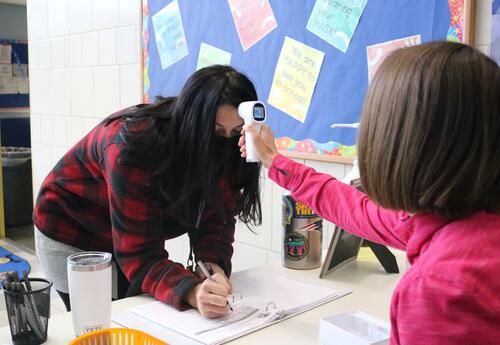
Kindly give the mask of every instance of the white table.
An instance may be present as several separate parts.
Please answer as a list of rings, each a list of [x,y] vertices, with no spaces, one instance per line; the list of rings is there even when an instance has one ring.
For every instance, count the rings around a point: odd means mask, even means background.
[[[384,320],[389,320],[389,309],[392,293],[402,274],[387,274],[373,256],[369,257],[360,258],[332,272],[324,279],[318,279],[320,269],[302,271],[287,269],[278,264],[265,266],[266,270],[292,278],[327,286],[351,289],[353,293],[301,314],[230,342],[235,345],[252,344],[287,344],[318,345],[319,320],[324,317],[350,310],[358,309]],[[64,313],[51,318],[49,322],[48,339],[45,344],[52,345],[68,344],[74,337],[72,324],[71,313]],[[130,308],[153,300],[150,296],[143,295],[112,302],[113,313],[124,312]],[[0,344],[12,344],[9,327],[2,327],[0,331]],[[172,345],[185,344],[192,344],[192,342],[180,336],[173,336],[170,340]],[[405,270],[406,264],[404,253],[395,251],[401,272]],[[119,327],[116,323],[111,327]]]

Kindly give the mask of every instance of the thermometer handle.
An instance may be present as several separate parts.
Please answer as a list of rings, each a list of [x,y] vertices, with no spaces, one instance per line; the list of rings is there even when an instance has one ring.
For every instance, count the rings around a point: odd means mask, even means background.
[[[254,145],[253,140],[253,139],[249,133],[245,133],[246,153],[246,161],[249,162],[260,162],[260,161],[256,154]],[[258,133],[259,131],[260,133],[261,124],[255,122],[253,123]]]

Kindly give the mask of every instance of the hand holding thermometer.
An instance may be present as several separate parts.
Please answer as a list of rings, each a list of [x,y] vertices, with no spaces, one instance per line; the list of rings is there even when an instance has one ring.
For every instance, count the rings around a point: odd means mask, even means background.
[[[261,124],[265,122],[266,114],[266,110],[265,106],[262,102],[258,101],[248,101],[240,103],[238,110],[239,114],[244,120],[245,124],[253,123],[258,131],[260,132]],[[247,133],[245,133],[246,153],[246,162],[260,162],[257,156],[255,151],[252,137]]]

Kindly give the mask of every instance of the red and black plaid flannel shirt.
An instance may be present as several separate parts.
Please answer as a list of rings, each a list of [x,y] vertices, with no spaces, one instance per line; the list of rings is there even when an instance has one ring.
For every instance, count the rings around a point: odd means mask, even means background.
[[[165,205],[150,197],[146,191],[146,171],[118,163],[118,158],[123,148],[123,141],[120,136],[123,120],[117,119],[106,125],[100,124],[65,154],[48,175],[41,186],[34,211],[34,223],[42,233],[55,240],[85,250],[111,251],[129,281],[137,283],[138,278],[142,291],[178,309],[188,308],[184,298],[188,291],[201,281],[182,265],[169,260],[164,241],[185,234],[189,230],[165,214]],[[229,276],[231,269],[231,259],[233,251],[235,212],[228,212],[225,224],[212,209],[204,211],[193,248],[196,260],[218,263]],[[234,199],[225,180],[221,179],[219,184],[223,195],[226,208],[234,210]]]

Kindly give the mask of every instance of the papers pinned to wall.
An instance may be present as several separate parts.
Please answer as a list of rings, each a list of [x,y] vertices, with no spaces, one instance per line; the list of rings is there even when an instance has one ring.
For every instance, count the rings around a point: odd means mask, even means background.
[[[270,4],[268,0],[228,0],[231,12],[242,47],[244,51],[250,48],[277,27],[277,22]]]
[[[403,38],[380,43],[373,45],[367,47],[368,80],[371,82],[377,70],[386,57],[392,52],[397,49],[421,44],[421,36],[419,35],[412,36]]]
[[[179,8],[178,0],[174,0],[169,4],[152,16],[152,21],[154,30],[156,43],[161,62],[162,69],[165,69],[188,55],[188,51],[185,33]]]
[[[224,65],[229,65],[231,60],[231,53],[215,47],[206,43],[202,42],[200,45],[200,49],[197,66],[196,70],[209,66],[217,64]]]
[[[314,7],[306,27],[310,31],[338,49],[345,53],[348,48],[353,35],[355,31],[368,0],[317,0]]]
[[[324,57],[324,53],[320,51],[288,37],[285,37],[284,43],[278,60],[270,93],[268,103],[288,114],[299,121],[305,122],[311,100]]]
[[[11,55],[12,57],[12,46],[9,44],[0,44],[0,64],[11,64],[12,62]]]

